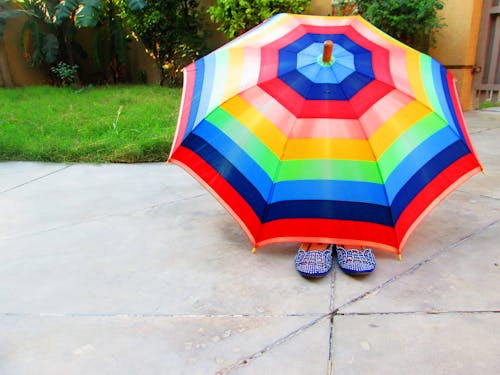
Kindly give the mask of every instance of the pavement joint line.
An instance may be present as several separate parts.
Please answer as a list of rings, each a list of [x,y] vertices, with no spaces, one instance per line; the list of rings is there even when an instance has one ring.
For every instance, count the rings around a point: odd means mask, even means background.
[[[169,318],[203,319],[208,318],[221,319],[232,318],[236,319],[241,318],[263,318],[267,319],[272,318],[294,318],[298,317],[303,318],[308,318],[321,319],[331,314],[331,312],[323,313],[291,314],[179,314],[157,313],[72,313],[33,313],[11,312],[0,312],[0,317],[15,317],[38,318],[111,318],[109,319],[118,318]]]
[[[498,201],[500,198],[494,196],[483,194],[476,194],[468,190],[462,185],[462,186],[456,189],[456,192],[461,192],[459,193],[464,194],[470,197],[476,198],[478,197],[490,200]]]
[[[234,370],[247,365],[253,360],[262,356],[271,350],[278,346],[287,342],[318,323],[326,318],[331,317],[332,313],[327,313],[307,323],[292,331],[286,335],[279,338],[271,343],[267,345],[262,349],[255,352],[247,356],[241,358],[232,364],[218,370],[214,375],[225,375],[229,373]]]
[[[474,231],[469,233],[454,243],[441,249],[439,249],[428,257],[415,264],[401,273],[397,274],[371,289],[357,296],[343,304],[334,310],[332,314],[336,314],[339,310],[347,307],[366,297],[371,295],[374,293],[379,291],[395,282],[401,278],[412,274],[422,267],[424,265],[430,262],[441,255],[457,247],[463,243],[480,234],[499,223],[500,222],[500,218],[499,218]]]
[[[329,337],[328,354],[327,375],[333,375],[334,372],[333,353],[335,345],[334,336],[334,316],[333,312],[330,317],[329,328]],[[331,272],[330,287],[330,303],[329,309],[332,313],[335,309],[335,301],[336,287],[337,283],[336,282],[336,278],[337,272]],[[334,262],[334,271],[336,266]]]
[[[495,309],[491,310],[419,310],[409,311],[375,312],[338,312],[333,315],[337,316],[374,316],[397,315],[444,315],[467,314],[496,314],[500,313],[500,310]]]
[[[328,360],[327,375],[334,375],[334,362],[333,353],[335,349],[335,324],[334,320],[335,314],[332,312],[330,316],[330,329],[328,358]]]
[[[200,193],[195,195],[186,197],[180,197],[180,198],[162,202],[140,209],[136,210],[130,213],[134,213],[148,210],[157,208],[163,206],[167,206],[179,203],[197,199],[199,198],[203,198],[207,195],[206,194]]]
[[[66,165],[56,170],[46,174],[33,179],[27,181],[23,183],[7,189],[0,192],[0,194],[6,193],[19,188],[26,185],[44,178],[57,173],[71,167],[71,165]]]
[[[481,133],[495,131],[499,129],[498,127],[493,127],[489,128],[485,128],[475,129],[475,132],[472,134],[479,134]]]
[[[164,205],[166,206],[180,202],[185,201],[192,199],[203,197],[203,193],[198,195],[186,198],[181,198],[177,200],[166,201],[145,207],[142,207],[131,211],[119,212],[110,213],[94,217],[81,221],[77,222],[65,223],[41,230],[33,232],[29,232],[18,235],[2,237],[1,236],[0,240],[13,240],[37,235],[49,232],[56,230],[68,228],[99,221],[110,218],[118,216],[130,216],[140,212],[146,212],[154,209]]]
[[[500,200],[500,198],[495,197],[482,194],[481,194],[478,196],[482,198],[486,198],[488,199],[497,201]]]

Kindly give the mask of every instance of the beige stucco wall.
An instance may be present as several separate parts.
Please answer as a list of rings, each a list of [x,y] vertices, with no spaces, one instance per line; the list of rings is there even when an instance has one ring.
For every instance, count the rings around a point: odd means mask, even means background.
[[[309,14],[318,15],[331,15],[331,0],[312,0],[309,8],[308,11]]]

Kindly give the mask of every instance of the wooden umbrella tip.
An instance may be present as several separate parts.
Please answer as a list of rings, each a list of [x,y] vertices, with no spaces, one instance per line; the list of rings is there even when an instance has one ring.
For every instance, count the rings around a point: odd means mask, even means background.
[[[330,63],[331,59],[332,59],[333,43],[331,40],[325,40],[324,43],[323,55],[322,59],[324,63]]]

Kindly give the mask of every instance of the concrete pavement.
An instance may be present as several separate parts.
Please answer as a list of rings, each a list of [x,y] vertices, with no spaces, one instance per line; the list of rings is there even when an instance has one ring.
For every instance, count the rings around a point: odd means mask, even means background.
[[[378,269],[371,275],[359,278],[347,277],[336,268],[327,278],[311,282],[299,276],[292,265],[297,244],[279,244],[250,252],[251,246],[238,226],[213,198],[179,167],[161,164],[107,165],[0,162],[0,375],[37,374],[381,374],[500,374],[500,247],[500,113],[493,110],[468,112],[466,116],[474,143],[487,174],[475,176],[437,206],[412,235],[400,263],[393,255],[377,252]]]

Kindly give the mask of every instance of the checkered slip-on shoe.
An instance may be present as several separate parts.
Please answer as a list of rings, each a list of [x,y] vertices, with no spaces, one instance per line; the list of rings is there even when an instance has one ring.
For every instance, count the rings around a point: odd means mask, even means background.
[[[376,264],[375,257],[371,249],[367,248],[363,250],[353,249],[346,249],[337,245],[337,259],[339,266],[341,270],[348,274],[355,275],[361,275],[369,273],[375,270]]]
[[[305,277],[316,278],[322,277],[328,274],[331,270],[333,261],[332,256],[332,252],[330,248],[323,250],[310,250],[306,251],[300,248],[295,258],[295,265],[297,270],[301,275]]]

